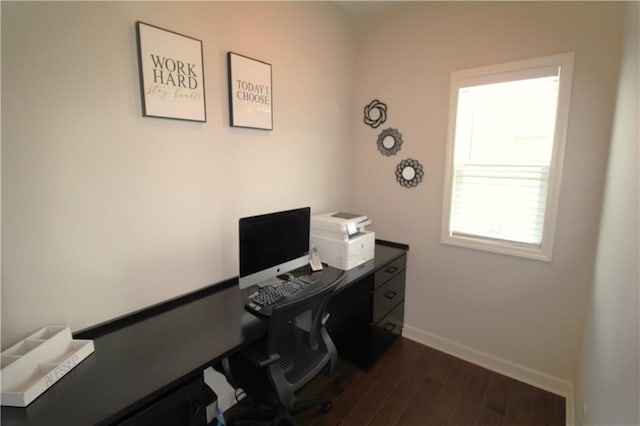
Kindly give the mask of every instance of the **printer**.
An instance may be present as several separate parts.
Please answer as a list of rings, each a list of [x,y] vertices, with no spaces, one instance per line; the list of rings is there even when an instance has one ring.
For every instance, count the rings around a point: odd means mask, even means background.
[[[366,226],[372,224],[367,216],[343,212],[331,212],[312,216],[310,223],[310,234],[311,246],[316,248],[321,261],[325,262],[329,265],[344,270],[348,270],[364,263],[374,257],[375,241],[375,232],[365,230]]]

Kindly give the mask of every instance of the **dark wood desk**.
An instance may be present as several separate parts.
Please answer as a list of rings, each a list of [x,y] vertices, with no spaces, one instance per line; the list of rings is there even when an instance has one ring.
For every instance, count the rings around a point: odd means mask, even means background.
[[[3,426],[21,426],[117,424],[163,397],[181,388],[202,374],[202,370],[242,347],[261,338],[266,330],[266,322],[247,312],[235,278],[197,292],[75,334],[74,338],[93,339],[96,351],[25,408],[1,407],[1,422]],[[406,253],[406,247],[376,245],[376,258],[347,272],[345,279],[336,290],[338,294],[363,277]],[[326,266],[321,273],[323,280],[335,279],[341,271]]]

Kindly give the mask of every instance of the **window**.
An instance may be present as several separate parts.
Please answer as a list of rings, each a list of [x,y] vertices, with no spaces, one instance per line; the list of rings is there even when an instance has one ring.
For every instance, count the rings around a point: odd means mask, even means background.
[[[550,261],[551,257],[573,70],[573,52],[498,65],[453,72],[451,78],[450,111],[441,239],[443,243]]]

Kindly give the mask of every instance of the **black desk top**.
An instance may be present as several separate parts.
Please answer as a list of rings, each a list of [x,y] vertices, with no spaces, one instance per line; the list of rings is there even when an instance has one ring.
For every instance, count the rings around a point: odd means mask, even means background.
[[[262,337],[266,330],[266,323],[245,310],[241,293],[235,279],[212,287],[196,299],[172,305],[170,309],[153,309],[151,315],[137,316],[135,321],[118,321],[117,325],[99,327],[92,331],[86,331],[74,337],[93,339],[95,350],[92,354],[25,408],[1,407],[1,423],[5,426],[83,425],[115,423],[161,396],[189,382],[206,368],[235,350]],[[406,248],[376,244],[376,258],[347,272],[345,278],[336,291],[343,289],[363,276],[403,254]],[[335,279],[341,271],[326,266],[320,273],[325,280]]]
[[[223,356],[244,343],[258,339],[264,332],[264,322],[245,311],[240,298],[240,292],[237,285],[228,287],[207,296],[92,339],[96,351],[25,408],[2,407],[2,425],[74,425],[107,424],[134,411],[148,399],[154,399],[173,386],[179,386],[192,378],[218,358]]]

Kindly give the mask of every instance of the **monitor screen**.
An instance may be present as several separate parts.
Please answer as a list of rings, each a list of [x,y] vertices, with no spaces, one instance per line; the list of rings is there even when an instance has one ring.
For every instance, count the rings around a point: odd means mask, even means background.
[[[310,214],[310,207],[290,210],[239,219],[239,284],[241,289],[266,281],[307,264],[309,260]]]

